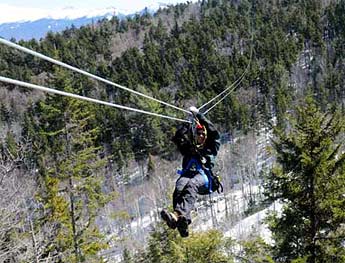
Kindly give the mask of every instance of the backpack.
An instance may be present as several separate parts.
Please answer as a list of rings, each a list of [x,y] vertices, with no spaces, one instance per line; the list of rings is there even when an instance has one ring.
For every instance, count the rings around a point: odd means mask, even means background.
[[[222,193],[223,191],[223,186],[221,182],[220,181],[220,177],[216,175],[213,174],[212,170],[208,169],[206,172],[207,175],[209,179],[210,184],[209,189],[211,194],[211,192],[215,192]]]

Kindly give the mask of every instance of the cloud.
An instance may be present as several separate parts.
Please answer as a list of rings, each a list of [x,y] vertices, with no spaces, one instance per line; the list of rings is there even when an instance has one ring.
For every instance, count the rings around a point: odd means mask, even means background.
[[[103,15],[107,13],[118,14],[116,13],[131,14],[141,10],[146,7],[155,10],[160,6],[165,6],[169,4],[174,4],[188,1],[186,0],[133,0],[101,1],[101,0],[90,2],[85,0],[84,7],[77,7],[68,5],[68,2],[61,0],[59,9],[55,6],[49,6],[49,0],[48,1],[44,8],[34,7],[26,7],[17,5],[5,4],[0,4],[0,23],[27,21],[34,21],[43,18],[50,18],[57,19],[66,18],[73,19],[85,16],[91,17],[92,16]],[[195,3],[198,0],[188,0]],[[108,6],[111,2],[113,6]]]
[[[13,6],[6,4],[0,4],[0,24],[3,23],[13,22],[34,21],[43,18],[47,18],[60,19],[64,18],[73,19],[82,17],[86,16],[91,17],[108,13],[116,14],[118,10],[114,7],[93,9],[71,7],[71,6],[61,8],[52,10],[50,9],[37,8],[33,8]]]
[[[11,22],[36,20],[45,17],[49,12],[50,11],[46,9],[34,8],[29,8],[23,7],[13,6],[6,4],[0,4],[0,23]]]

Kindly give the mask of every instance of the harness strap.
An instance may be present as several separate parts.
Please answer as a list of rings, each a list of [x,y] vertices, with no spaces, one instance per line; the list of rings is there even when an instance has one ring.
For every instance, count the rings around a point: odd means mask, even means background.
[[[198,172],[204,177],[205,183],[205,187],[208,189],[209,193],[212,193],[212,186],[211,173],[209,169],[203,168],[199,161],[195,158],[191,158],[186,167],[186,168],[177,171],[178,174],[182,176],[183,175],[187,172],[189,172],[193,165],[194,164],[195,164],[195,168],[197,172]]]

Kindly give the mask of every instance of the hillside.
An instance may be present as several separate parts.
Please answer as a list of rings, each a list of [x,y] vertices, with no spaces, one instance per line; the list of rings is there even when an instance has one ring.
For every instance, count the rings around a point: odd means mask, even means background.
[[[345,1],[238,1],[204,0],[197,3],[181,4],[161,10],[153,15],[146,13],[121,20],[117,17],[102,20],[80,28],[72,27],[60,33],[50,33],[42,40],[19,41],[18,44],[126,87],[184,109],[192,105],[201,106],[230,86],[235,86],[227,97],[207,114],[223,135],[223,146],[216,169],[222,175],[227,196],[236,185],[243,187],[260,183],[265,184],[265,193],[248,195],[245,206],[247,215],[260,210],[279,197],[278,193],[291,203],[301,195],[288,199],[301,189],[283,180],[296,171],[297,185],[304,185],[303,177],[297,177],[304,173],[313,178],[311,170],[330,161],[329,169],[322,167],[314,173],[322,177],[329,173],[319,171],[332,171],[338,186],[337,191],[321,179],[316,180],[317,189],[325,187],[340,196],[343,192],[342,174],[342,145],[335,147],[343,137],[341,116],[344,112],[344,46]],[[0,96],[0,201],[0,253],[6,262],[100,262],[103,254],[123,246],[124,262],[192,262],[227,262],[242,258],[259,262],[297,260],[309,257],[307,262],[318,262],[314,253],[326,253],[320,246],[337,252],[333,262],[339,262],[343,259],[341,227],[334,229],[328,222],[341,226],[345,223],[342,212],[343,202],[335,202],[337,198],[320,193],[320,207],[313,203],[323,216],[318,226],[314,219],[311,240],[328,240],[329,244],[311,245],[300,236],[297,243],[302,249],[296,252],[294,240],[288,238],[298,234],[289,231],[272,216],[271,227],[276,239],[276,248],[255,239],[241,245],[243,250],[235,252],[236,243],[215,230],[200,233],[197,226],[191,239],[184,241],[158,223],[154,223],[148,232],[136,234],[127,226],[134,222],[139,222],[147,215],[169,205],[180,157],[171,139],[179,122],[99,105],[1,83]],[[185,113],[69,70],[1,44],[0,55],[0,76],[11,78],[109,102],[169,116],[186,119]],[[275,132],[275,143],[268,147],[258,146],[257,141],[262,130]],[[234,224],[239,212],[228,207],[226,224]],[[305,208],[305,218],[316,218],[304,205],[305,199],[301,198],[301,203],[293,208]],[[306,121],[305,134],[284,137],[285,133],[297,131],[304,125]],[[275,168],[266,154],[274,153],[280,168]],[[319,111],[310,108],[314,106],[323,114],[335,114],[330,117],[319,117]],[[304,227],[300,232],[309,226],[307,220],[295,223]],[[213,252],[202,258],[200,251],[208,249]],[[299,158],[328,151],[315,158]],[[307,188],[307,197],[313,196],[314,191]],[[300,218],[291,209],[291,218]],[[302,112],[316,116],[312,120]],[[340,127],[329,120],[335,119]],[[201,240],[209,241],[198,246]],[[311,164],[314,159],[321,162]]]

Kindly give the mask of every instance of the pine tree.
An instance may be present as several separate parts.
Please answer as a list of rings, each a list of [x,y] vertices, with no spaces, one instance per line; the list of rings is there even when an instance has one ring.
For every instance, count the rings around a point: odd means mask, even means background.
[[[273,259],[271,257],[271,249],[269,245],[265,243],[265,241],[260,237],[249,237],[248,239],[242,242],[241,241],[242,251],[241,255],[237,256],[240,260],[245,262],[266,263],[274,263]]]
[[[149,178],[154,176],[155,174],[155,169],[156,171],[155,165],[155,161],[154,163],[153,157],[150,153],[148,156],[147,172],[147,177]]]
[[[344,230],[341,225],[345,223],[345,201],[343,197],[345,193],[345,156],[342,140],[344,129],[344,120],[337,112],[330,114],[321,112],[309,96],[306,101],[306,105],[300,106],[297,110],[295,118],[291,118],[287,131],[276,130],[276,138],[274,142],[274,147],[277,153],[278,164],[272,171],[267,184],[268,195],[273,199],[277,199],[284,203],[281,217],[275,214],[270,217],[270,226],[275,242],[274,254],[278,261],[288,261],[305,257],[306,262],[310,263],[321,262],[343,262],[345,253],[342,245],[345,239]]]
[[[51,244],[50,251],[54,254],[61,254],[61,260],[71,262],[90,262],[99,260],[98,252],[106,247],[103,237],[95,223],[96,216],[100,210],[110,199],[112,195],[106,196],[102,191],[102,178],[99,172],[105,161],[99,158],[100,147],[96,145],[98,135],[100,131],[95,122],[95,105],[78,100],[57,97],[52,104],[41,103],[41,109],[46,110],[47,115],[43,114],[44,118],[41,129],[41,136],[54,143],[48,145],[46,152],[41,155],[41,172],[43,176],[41,192],[38,199],[46,208],[42,221],[46,224],[55,226],[54,230],[49,237]],[[65,71],[57,70],[56,74],[55,85],[68,92],[79,92],[72,87],[73,83]],[[47,101],[52,101],[49,95]]]
[[[183,263],[195,262],[202,263],[221,263],[225,262],[230,263],[234,262],[232,253],[223,253],[227,250],[230,250],[234,243],[230,240],[223,237],[221,233],[215,230],[212,230],[200,233],[194,233],[187,239],[181,238],[177,232],[159,224],[156,229],[152,233],[148,242],[148,247],[141,255],[136,257],[135,263],[166,263],[170,262]]]
[[[184,240],[185,252],[185,256],[188,262],[196,262],[205,263],[212,262],[216,263],[227,262],[232,263],[233,261],[232,256],[228,256],[224,254],[222,250],[225,244],[226,239],[224,239],[222,233],[216,230],[209,230],[209,231],[197,234],[191,237],[187,240]]]

